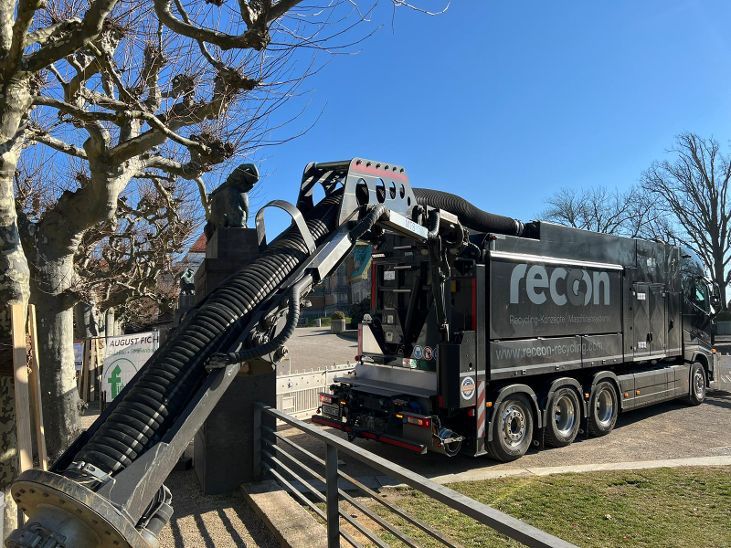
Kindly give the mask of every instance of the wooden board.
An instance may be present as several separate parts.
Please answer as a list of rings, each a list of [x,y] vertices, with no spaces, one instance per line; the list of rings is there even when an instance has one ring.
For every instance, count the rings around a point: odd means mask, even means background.
[[[27,359],[26,336],[26,306],[19,304],[11,305],[11,329],[12,335],[15,399],[17,439],[19,458],[19,468],[20,472],[31,469],[33,465],[33,451],[30,414],[30,397]]]
[[[84,340],[81,376],[81,386],[80,397],[85,402],[89,401],[90,353],[91,346],[89,338]]]
[[[40,375],[40,367],[38,351],[38,344],[37,327],[35,309],[35,305],[30,305],[28,312],[28,331],[30,335],[31,343],[30,382],[30,396],[36,439],[36,446],[40,467],[44,470],[48,470],[48,460],[44,428],[41,394]]]

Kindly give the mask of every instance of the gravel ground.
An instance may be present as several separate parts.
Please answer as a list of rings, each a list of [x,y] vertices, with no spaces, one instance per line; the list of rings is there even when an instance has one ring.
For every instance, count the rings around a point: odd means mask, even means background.
[[[161,548],[190,548],[194,547],[219,548],[250,546],[273,547],[279,545],[265,525],[248,505],[241,492],[237,491],[227,495],[205,496],[200,492],[195,474],[191,471],[172,472],[166,483],[173,493],[174,514],[170,523],[164,528],[159,537]]]

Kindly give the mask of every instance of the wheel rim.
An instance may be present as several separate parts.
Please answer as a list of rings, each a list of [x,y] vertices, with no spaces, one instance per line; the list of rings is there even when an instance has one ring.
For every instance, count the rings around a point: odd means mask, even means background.
[[[700,370],[696,370],[694,374],[694,392],[697,399],[702,399],[704,395],[705,386],[705,382],[703,374]]]
[[[502,430],[503,438],[507,446],[511,448],[517,448],[522,444],[526,436],[527,428],[527,421],[525,413],[521,406],[511,403],[505,409],[502,418]]]
[[[598,394],[596,398],[595,411],[596,419],[600,426],[604,427],[608,427],[611,423],[614,413],[614,399],[608,388],[603,388]]]
[[[554,420],[558,433],[563,436],[567,436],[572,433],[576,420],[576,411],[573,399],[567,394],[563,394],[557,401],[554,408]]]

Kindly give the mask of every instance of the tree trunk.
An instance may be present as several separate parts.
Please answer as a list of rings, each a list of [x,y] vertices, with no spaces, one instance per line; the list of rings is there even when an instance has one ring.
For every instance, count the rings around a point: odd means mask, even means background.
[[[37,313],[39,354],[43,365],[40,370],[41,387],[43,398],[44,417],[47,447],[51,459],[56,459],[76,436],[78,432],[79,400],[76,379],[73,343],[73,304],[65,292],[73,279],[73,255],[63,255],[54,257],[47,253],[38,253],[42,260],[34,262],[31,299],[35,304]]]
[[[82,339],[91,338],[100,336],[101,329],[99,319],[99,313],[96,307],[93,303],[81,302],[74,306],[74,339]]]
[[[111,308],[106,311],[105,318],[105,337],[111,337],[116,335],[116,323],[114,310],[115,309]]]
[[[18,131],[21,122],[29,111],[32,103],[28,75],[23,74],[10,76],[0,86],[0,343],[9,342],[10,328],[8,305],[16,303],[27,304],[29,293],[29,273],[27,261],[20,241],[13,188],[14,177],[20,153],[20,144],[18,140]],[[15,424],[14,385],[13,376],[1,376],[0,381],[0,494],[4,495],[6,503],[4,520],[6,532],[16,527],[17,512],[8,488],[18,472],[18,460]]]
[[[721,306],[725,310],[728,306],[727,299],[726,280],[726,276],[724,272],[723,259],[715,259],[714,270],[714,281],[718,284]]]
[[[14,389],[14,379],[11,374],[12,362],[12,349],[10,331],[10,322],[9,307],[0,309],[0,357],[4,363],[0,363],[0,367],[5,368],[7,363],[7,370],[0,372],[0,496],[4,496],[6,503],[6,509],[5,516],[0,515],[0,520],[4,520],[5,531],[11,530],[17,526],[17,510],[8,489],[18,473],[17,435],[16,431]]]

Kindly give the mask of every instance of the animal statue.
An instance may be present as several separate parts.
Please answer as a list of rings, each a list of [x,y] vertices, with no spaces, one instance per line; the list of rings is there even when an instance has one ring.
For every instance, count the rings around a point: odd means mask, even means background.
[[[224,183],[211,193],[210,202],[210,214],[205,229],[206,236],[210,238],[217,227],[246,227],[249,213],[249,202],[248,193],[258,181],[259,175],[257,167],[250,163],[243,163],[233,170]]]
[[[195,295],[195,284],[194,282],[195,272],[193,268],[188,268],[180,275],[180,295]]]

